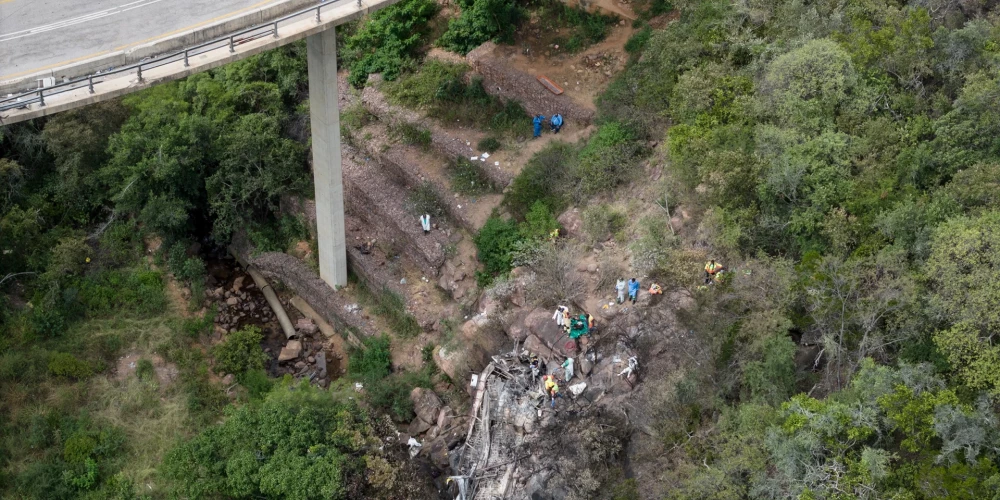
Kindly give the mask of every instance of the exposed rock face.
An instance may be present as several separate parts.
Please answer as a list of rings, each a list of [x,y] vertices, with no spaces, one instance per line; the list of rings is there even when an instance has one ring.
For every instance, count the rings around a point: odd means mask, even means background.
[[[414,405],[414,410],[419,420],[428,424],[428,428],[437,423],[439,414],[443,405],[439,397],[431,390],[419,387],[411,391],[410,397]]]
[[[582,224],[582,220],[579,209],[573,208],[567,210],[558,217],[557,220],[569,236],[577,236],[581,234]]]

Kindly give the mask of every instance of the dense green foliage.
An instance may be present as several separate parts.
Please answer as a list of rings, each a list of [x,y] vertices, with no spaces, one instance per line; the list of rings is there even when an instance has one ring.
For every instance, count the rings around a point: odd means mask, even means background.
[[[393,427],[371,416],[354,402],[332,398],[329,393],[305,384],[282,386],[269,393],[264,400],[231,409],[223,423],[208,427],[191,440],[171,452],[165,460],[164,474],[177,484],[179,493],[188,498],[208,498],[219,497],[238,498],[333,499],[366,498],[394,492],[402,497],[414,486],[405,484],[388,462],[392,458],[383,443]]]
[[[464,55],[483,43],[490,40],[500,43],[511,43],[517,26],[524,15],[524,10],[515,0],[458,0],[457,4],[462,9],[459,17],[450,20],[447,30],[437,42],[440,46]]]
[[[531,120],[520,104],[514,101],[502,101],[483,90],[481,77],[473,76],[467,84],[463,77],[468,70],[467,66],[447,63],[431,59],[417,71],[384,85],[383,89],[393,102],[407,106],[426,109],[428,114],[449,125],[468,125],[501,136],[516,138],[528,137],[531,132]]]
[[[600,130],[581,153],[580,167],[597,179],[609,172],[607,143],[631,144],[635,152],[616,150],[621,157],[641,157],[647,140],[661,142],[669,177],[661,185],[671,204],[701,216],[696,239],[733,271],[718,287],[697,288],[702,257],[682,245],[683,239],[640,220],[637,240],[630,244],[633,267],[693,293],[696,305],[680,317],[700,352],[701,365],[687,368],[660,405],[671,466],[661,479],[667,498],[992,498],[999,483],[995,368],[1000,357],[991,340],[997,303],[995,196],[1000,150],[996,138],[1000,53],[995,13],[983,4],[944,7],[947,2],[730,2],[709,0],[674,2],[681,18],[662,29],[643,31],[630,43],[631,63],[599,99]],[[804,335],[819,346],[813,351],[797,348],[793,342]]]
[[[364,338],[363,347],[350,351],[349,372],[350,376],[363,384],[366,400],[374,407],[384,412],[400,422],[409,422],[414,416],[413,402],[409,395],[415,387],[432,387],[431,376],[431,364],[419,372],[403,372],[393,373],[389,338],[385,336]]]
[[[405,0],[377,11],[363,21],[357,29],[346,38],[343,57],[350,69],[349,81],[353,86],[362,87],[366,83],[368,75],[372,73],[381,73],[386,80],[395,80],[403,70],[414,69],[416,51],[425,43],[428,20],[438,12],[437,4],[431,0]]]
[[[590,45],[603,41],[612,28],[619,22],[618,15],[606,15],[599,9],[586,10],[578,5],[573,6],[557,0],[534,0],[526,2],[526,6],[531,12],[532,16],[537,17],[537,23],[544,27],[549,32],[564,30],[567,36],[560,36],[553,40],[553,45],[559,45],[561,49],[574,53]]]
[[[223,342],[214,347],[213,352],[217,371],[240,376],[251,370],[263,370],[268,357],[263,351],[260,345],[264,337],[259,327],[253,326],[248,326],[228,334]]]

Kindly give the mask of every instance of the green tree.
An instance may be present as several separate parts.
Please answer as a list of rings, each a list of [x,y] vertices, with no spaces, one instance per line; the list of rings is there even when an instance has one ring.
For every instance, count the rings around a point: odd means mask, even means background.
[[[810,40],[802,46],[778,57],[768,66],[761,90],[778,123],[805,131],[818,132],[832,125],[839,109],[848,100],[858,83],[858,78],[849,54],[836,43],[828,39]]]
[[[211,210],[214,216],[213,233],[218,241],[227,241],[233,232],[255,220],[259,220],[277,212],[279,196],[285,193],[303,190],[308,186],[308,174],[305,170],[305,149],[298,143],[281,136],[281,124],[275,117],[255,113],[239,117],[223,134],[220,140],[221,158],[218,169],[204,181]]]
[[[951,326],[936,333],[935,340],[941,350],[970,386],[991,391],[1000,395],[1000,375],[995,368],[1000,360],[1000,348],[995,341],[995,335],[1000,329],[1000,254],[996,250],[1000,245],[1000,212],[988,211],[977,217],[960,217],[942,224],[935,233],[931,254],[923,269],[934,289],[930,302]]]
[[[510,42],[520,21],[524,14],[523,9],[513,0],[459,0],[458,3],[461,8],[461,14],[456,18],[450,19],[447,31],[440,38],[437,43],[441,46],[464,55],[483,43],[491,40],[497,42]]]
[[[433,0],[404,0],[404,1],[377,11],[362,23],[356,32],[348,37],[345,44],[345,58],[350,68],[349,82],[356,87],[363,87],[370,73],[381,73],[386,80],[395,80],[403,70],[415,68],[415,52],[424,42],[428,29],[427,22],[437,13],[438,7]]]

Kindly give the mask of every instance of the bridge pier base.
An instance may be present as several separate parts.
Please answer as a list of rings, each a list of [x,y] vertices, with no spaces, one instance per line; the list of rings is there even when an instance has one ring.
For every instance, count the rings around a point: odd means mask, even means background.
[[[348,278],[347,271],[346,238],[344,215],[344,196],[342,173],[335,27],[307,37],[307,52],[313,163],[320,277],[333,288],[345,286]]]

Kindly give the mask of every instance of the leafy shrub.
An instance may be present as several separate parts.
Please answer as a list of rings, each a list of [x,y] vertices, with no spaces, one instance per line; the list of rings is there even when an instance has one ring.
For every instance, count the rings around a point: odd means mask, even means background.
[[[478,150],[493,153],[500,149],[501,149],[502,145],[500,141],[497,137],[493,136],[487,136],[478,142],[477,145]]]
[[[634,173],[637,159],[643,150],[629,129],[617,122],[610,122],[603,125],[591,138],[581,152],[575,175],[579,180],[583,194],[591,194],[610,190],[630,180]]]
[[[552,232],[560,227],[558,222],[546,204],[541,201],[535,201],[530,210],[525,216],[525,221],[519,225],[519,229],[522,236],[527,239],[544,239],[549,237]]]
[[[102,258],[109,264],[115,266],[121,266],[133,263],[141,256],[143,251],[142,234],[134,219],[126,221],[116,221],[110,224],[100,236],[99,247]]]
[[[491,40],[498,42],[511,42],[518,23],[524,14],[522,8],[515,2],[508,0],[458,0],[461,10],[460,16],[451,20],[447,30],[438,41],[438,45],[463,55],[485,42]]]
[[[362,340],[363,348],[353,348],[349,353],[348,373],[355,378],[365,380],[380,380],[389,376],[391,372],[391,364],[390,339],[385,335],[374,337],[367,337]]]
[[[404,69],[412,68],[415,64],[414,56],[416,51],[422,44],[427,31],[427,23],[436,13],[438,9],[437,4],[431,0],[405,0],[399,3],[379,10],[362,23],[357,31],[345,40],[344,57],[350,68],[349,82],[356,87],[363,87],[370,73],[381,73],[386,80],[395,80]]]
[[[171,481],[178,495],[187,498],[274,498],[327,499],[364,498],[371,487],[367,463],[376,459],[384,461],[392,456],[383,447],[382,435],[375,431],[386,427],[368,416],[368,411],[351,401],[332,398],[329,392],[305,384],[275,389],[260,402],[253,402],[234,408],[229,418],[205,428],[191,440],[181,443],[168,454],[161,469],[165,478]],[[418,493],[410,498],[422,498]]]
[[[426,369],[417,373],[406,372],[393,375],[377,383],[366,385],[367,399],[374,407],[386,412],[394,419],[399,422],[410,422],[414,417],[413,402],[409,395],[415,387],[431,388],[429,373]]]
[[[531,130],[531,119],[517,101],[503,101],[487,93],[482,86],[482,77],[473,77],[467,84],[463,78],[469,67],[430,60],[419,71],[405,76],[394,82],[387,82],[383,87],[392,101],[405,106],[425,108],[430,116],[450,125],[465,125],[511,137],[527,137]]]
[[[247,234],[254,247],[254,251],[259,253],[266,252],[285,252],[294,244],[300,241],[309,240],[309,230],[303,216],[295,216],[285,215],[275,222],[267,221],[252,224],[247,230]]]
[[[146,380],[152,380],[155,376],[155,371],[153,363],[148,359],[142,358],[138,360],[135,374],[139,379]]]
[[[90,377],[93,373],[91,366],[86,361],[80,360],[71,354],[67,353],[54,353],[51,357],[48,366],[49,372],[56,376],[72,378],[79,380]]]
[[[555,29],[567,28],[571,34],[569,39],[564,41],[556,40],[562,48],[572,53],[598,42],[602,41],[619,20],[617,15],[606,15],[599,12],[589,12],[579,6],[571,6],[558,1],[542,1],[542,7],[537,10],[540,23],[545,26]]]
[[[651,38],[652,29],[647,26],[642,29],[631,36],[624,46],[625,51],[635,58],[642,53]]]
[[[181,331],[190,338],[196,338],[201,335],[211,333],[216,313],[214,304],[203,316],[197,316],[184,319],[181,325]]]
[[[251,369],[237,376],[238,382],[246,388],[249,394],[252,399],[263,399],[274,386],[274,381],[268,377],[266,372],[261,369]]]
[[[248,326],[227,335],[224,341],[213,348],[213,356],[219,373],[243,374],[249,370],[263,369],[268,358],[261,348],[260,344],[264,337],[259,327],[253,326]]]
[[[496,216],[491,216],[476,235],[474,241],[477,247],[478,257],[485,267],[485,273],[478,275],[481,286],[486,286],[495,277],[509,272],[511,268],[512,254],[518,241],[522,241],[516,222]]]
[[[590,236],[593,242],[606,240],[609,236],[615,236],[626,227],[627,221],[625,214],[620,212],[605,204],[601,204],[586,208],[582,215],[583,228]]]
[[[448,170],[452,189],[457,193],[470,196],[474,196],[497,191],[490,178],[485,173],[483,169],[483,162],[477,161],[471,161],[467,158],[463,157],[459,157],[449,165]]]
[[[430,106],[443,97],[444,89],[456,81],[460,86],[462,77],[469,70],[468,66],[460,64],[454,64],[432,59],[423,64],[418,71],[404,76],[397,81],[384,83],[382,88],[390,99],[395,103],[415,108]]]
[[[70,275],[77,275],[82,274],[90,261],[92,256],[92,250],[86,243],[84,239],[80,238],[67,237],[61,239],[52,250],[48,267],[45,274],[47,278],[54,279]]]
[[[76,290],[71,299],[88,314],[94,316],[114,315],[118,316],[135,315],[143,317],[161,313],[167,306],[167,300],[163,289],[164,285],[161,272],[153,270],[137,268],[132,269],[105,271],[93,276],[72,281],[67,290]]]
[[[562,142],[552,142],[533,156],[514,180],[504,197],[503,203],[516,218],[524,218],[537,202],[542,202],[554,213],[559,213],[567,204],[567,192],[570,179],[570,169],[577,156],[577,151],[573,146]]]

